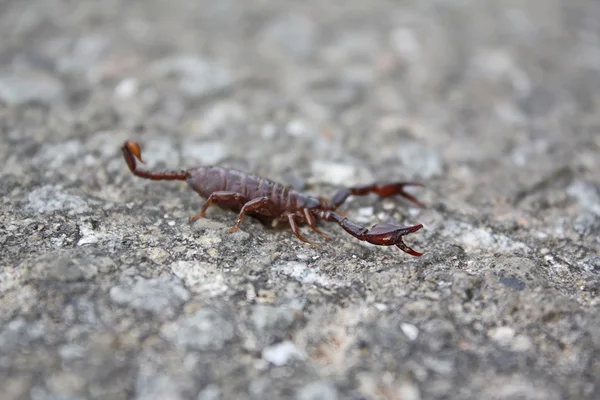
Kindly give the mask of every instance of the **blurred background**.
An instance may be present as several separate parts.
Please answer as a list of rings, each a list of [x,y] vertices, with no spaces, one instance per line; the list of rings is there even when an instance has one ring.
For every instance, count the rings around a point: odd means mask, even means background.
[[[7,1],[2,2],[0,98],[5,107],[33,103],[39,106],[18,111],[42,118],[52,134],[38,141],[24,123],[14,129],[3,129],[7,138],[31,138],[27,155],[35,164],[57,167],[63,158],[87,155],[89,163],[111,175],[122,169],[121,159],[102,166],[97,153],[117,155],[115,144],[130,136],[142,142],[149,162],[165,162],[172,166],[227,161],[260,173],[280,172],[289,182],[301,185],[304,179],[344,182],[399,175],[427,180],[444,175],[444,181],[458,180],[487,188],[490,194],[507,195],[568,163],[589,169],[597,167],[597,104],[600,85],[599,8],[597,2],[581,0],[483,1],[287,1],[120,1]],[[3,149],[6,169],[17,168],[25,155]],[[3,117],[5,127],[11,128],[11,119],[26,118],[13,115]]]

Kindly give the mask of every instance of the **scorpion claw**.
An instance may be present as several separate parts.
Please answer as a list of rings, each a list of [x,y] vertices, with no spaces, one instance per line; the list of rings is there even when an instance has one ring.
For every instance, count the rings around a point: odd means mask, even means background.
[[[374,225],[365,235],[365,240],[371,244],[388,246],[391,245],[395,245],[402,250],[407,253],[414,256],[421,256],[423,253],[416,251],[404,243],[402,237],[408,234],[419,230],[424,226],[420,224],[408,227],[400,227],[396,225],[385,223]]]
[[[413,249],[405,244],[404,242],[400,241],[400,242],[396,244],[396,246],[405,252],[411,255],[419,257],[423,255],[423,253],[422,252],[418,252]]]

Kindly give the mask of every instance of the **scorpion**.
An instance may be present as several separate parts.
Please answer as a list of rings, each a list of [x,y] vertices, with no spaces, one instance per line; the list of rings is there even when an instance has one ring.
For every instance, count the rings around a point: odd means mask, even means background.
[[[236,224],[227,232],[236,232],[247,214],[262,221],[270,221],[274,226],[281,222],[288,222],[292,232],[300,241],[319,246],[300,235],[299,224],[306,224],[325,239],[329,239],[328,235],[319,230],[316,224],[320,220],[337,223],[348,233],[359,240],[381,246],[396,246],[404,252],[413,256],[420,256],[424,253],[416,251],[404,243],[403,236],[417,231],[422,228],[422,224],[404,227],[387,223],[376,224],[369,230],[335,211],[346,201],[349,196],[363,196],[373,193],[381,197],[400,195],[420,207],[425,207],[422,203],[403,189],[408,186],[424,186],[420,183],[410,182],[377,183],[365,185],[359,185],[341,189],[330,200],[309,196],[282,184],[241,171],[217,166],[201,166],[184,170],[156,172],[137,168],[136,159],[143,163],[140,146],[137,142],[126,140],[121,149],[125,160],[131,172],[137,177],[153,180],[177,180],[186,181],[189,187],[207,200],[200,212],[189,218],[190,223],[203,217],[212,203],[239,213]]]

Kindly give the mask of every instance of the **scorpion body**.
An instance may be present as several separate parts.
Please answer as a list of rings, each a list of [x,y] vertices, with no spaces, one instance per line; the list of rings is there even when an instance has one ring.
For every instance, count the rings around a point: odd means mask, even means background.
[[[137,168],[136,159],[142,162],[140,145],[135,142],[125,141],[122,147],[122,153],[131,172],[138,177],[154,180],[183,180],[206,201],[200,212],[189,218],[191,222],[203,217],[212,203],[238,212],[237,222],[229,231],[237,231],[246,215],[255,216],[262,220],[271,220],[274,225],[280,222],[287,222],[295,236],[300,240],[315,245],[300,234],[299,225],[304,223],[325,238],[329,237],[319,230],[315,224],[320,220],[338,223],[346,232],[358,239],[372,244],[386,246],[394,245],[410,255],[417,256],[423,255],[404,244],[402,237],[423,228],[422,224],[404,227],[386,223],[378,224],[368,229],[335,212],[350,195],[359,196],[374,193],[382,197],[401,195],[419,206],[424,207],[418,200],[403,190],[407,186],[423,186],[419,183],[409,182],[379,183],[368,185],[361,185],[339,190],[331,200],[325,200],[306,195],[274,181],[236,170],[215,166],[202,166],[179,171],[154,172]]]

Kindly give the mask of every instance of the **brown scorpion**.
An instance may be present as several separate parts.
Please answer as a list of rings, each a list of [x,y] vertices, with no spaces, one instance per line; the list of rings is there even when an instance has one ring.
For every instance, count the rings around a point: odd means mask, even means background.
[[[347,232],[355,238],[375,245],[388,246],[394,245],[410,255],[417,256],[423,255],[404,244],[402,237],[423,228],[422,224],[404,227],[386,223],[378,224],[368,229],[335,212],[349,196],[363,196],[373,192],[381,197],[400,195],[420,206],[425,207],[414,197],[403,190],[407,186],[424,186],[415,182],[379,183],[355,186],[339,190],[331,200],[315,198],[273,181],[240,171],[216,166],[202,166],[180,171],[153,172],[136,168],[136,159],[142,162],[140,145],[132,141],[125,141],[122,147],[122,153],[131,172],[138,177],[154,180],[179,180],[186,181],[190,188],[207,200],[199,213],[189,218],[191,222],[203,217],[211,203],[239,212],[236,223],[228,232],[237,231],[246,214],[259,218],[270,220],[275,224],[281,221],[287,221],[293,233],[299,240],[315,245],[300,234],[298,225],[305,223],[316,232],[328,239],[327,235],[319,230],[316,225],[317,220],[336,222]]]

